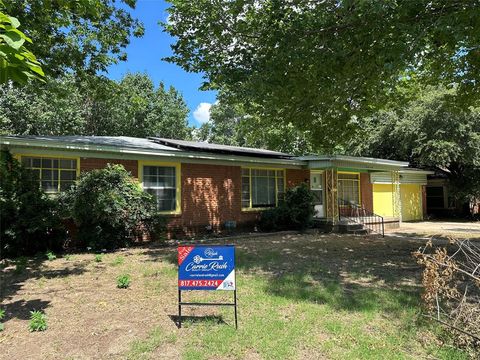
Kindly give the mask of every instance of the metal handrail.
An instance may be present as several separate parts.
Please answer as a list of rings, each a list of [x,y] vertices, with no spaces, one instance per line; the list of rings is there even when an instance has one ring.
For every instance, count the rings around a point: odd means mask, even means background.
[[[345,218],[355,223],[360,224],[365,228],[371,231],[381,235],[384,237],[384,232],[385,228],[384,223],[384,219],[383,217],[368,210],[355,203],[341,199],[338,199],[339,217],[339,221],[341,218]]]

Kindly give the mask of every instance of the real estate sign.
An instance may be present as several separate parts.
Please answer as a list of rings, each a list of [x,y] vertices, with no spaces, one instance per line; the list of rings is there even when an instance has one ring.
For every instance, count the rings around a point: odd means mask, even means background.
[[[216,246],[193,245],[191,246],[178,246],[178,262],[179,266],[178,277],[178,284],[179,290],[235,290],[235,249],[234,245]]]

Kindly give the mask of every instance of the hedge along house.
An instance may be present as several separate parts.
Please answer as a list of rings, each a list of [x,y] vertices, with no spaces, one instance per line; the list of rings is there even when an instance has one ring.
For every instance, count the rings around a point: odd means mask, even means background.
[[[421,220],[425,213],[425,188],[427,171],[408,169],[408,163],[388,160],[342,156],[312,156],[298,157],[274,151],[158,138],[145,139],[126,137],[80,136],[45,137],[41,136],[1,136],[0,140],[24,166],[32,169],[39,181],[39,185],[48,193],[57,193],[70,187],[82,172],[105,167],[109,163],[121,164],[140,182],[142,187],[156,198],[159,211],[169,217],[169,228],[174,232],[190,235],[207,230],[217,231],[234,226],[253,229],[261,214],[262,210],[277,206],[283,200],[286,189],[304,183],[308,183],[315,196],[315,209],[318,222],[335,226],[344,223],[355,223],[380,233],[380,226],[399,226],[401,221]]]

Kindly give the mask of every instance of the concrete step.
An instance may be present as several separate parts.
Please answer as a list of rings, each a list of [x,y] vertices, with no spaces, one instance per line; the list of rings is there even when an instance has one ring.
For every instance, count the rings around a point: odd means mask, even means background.
[[[357,230],[348,230],[347,232],[348,234],[357,235],[366,235],[370,233],[369,230],[365,229],[359,229]]]

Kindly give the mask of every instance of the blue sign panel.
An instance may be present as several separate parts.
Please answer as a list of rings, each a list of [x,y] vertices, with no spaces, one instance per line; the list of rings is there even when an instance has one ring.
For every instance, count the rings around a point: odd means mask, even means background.
[[[202,246],[195,245],[191,246],[178,246],[178,262],[179,266],[178,277],[178,285],[180,290],[235,290],[235,250],[234,246]]]

